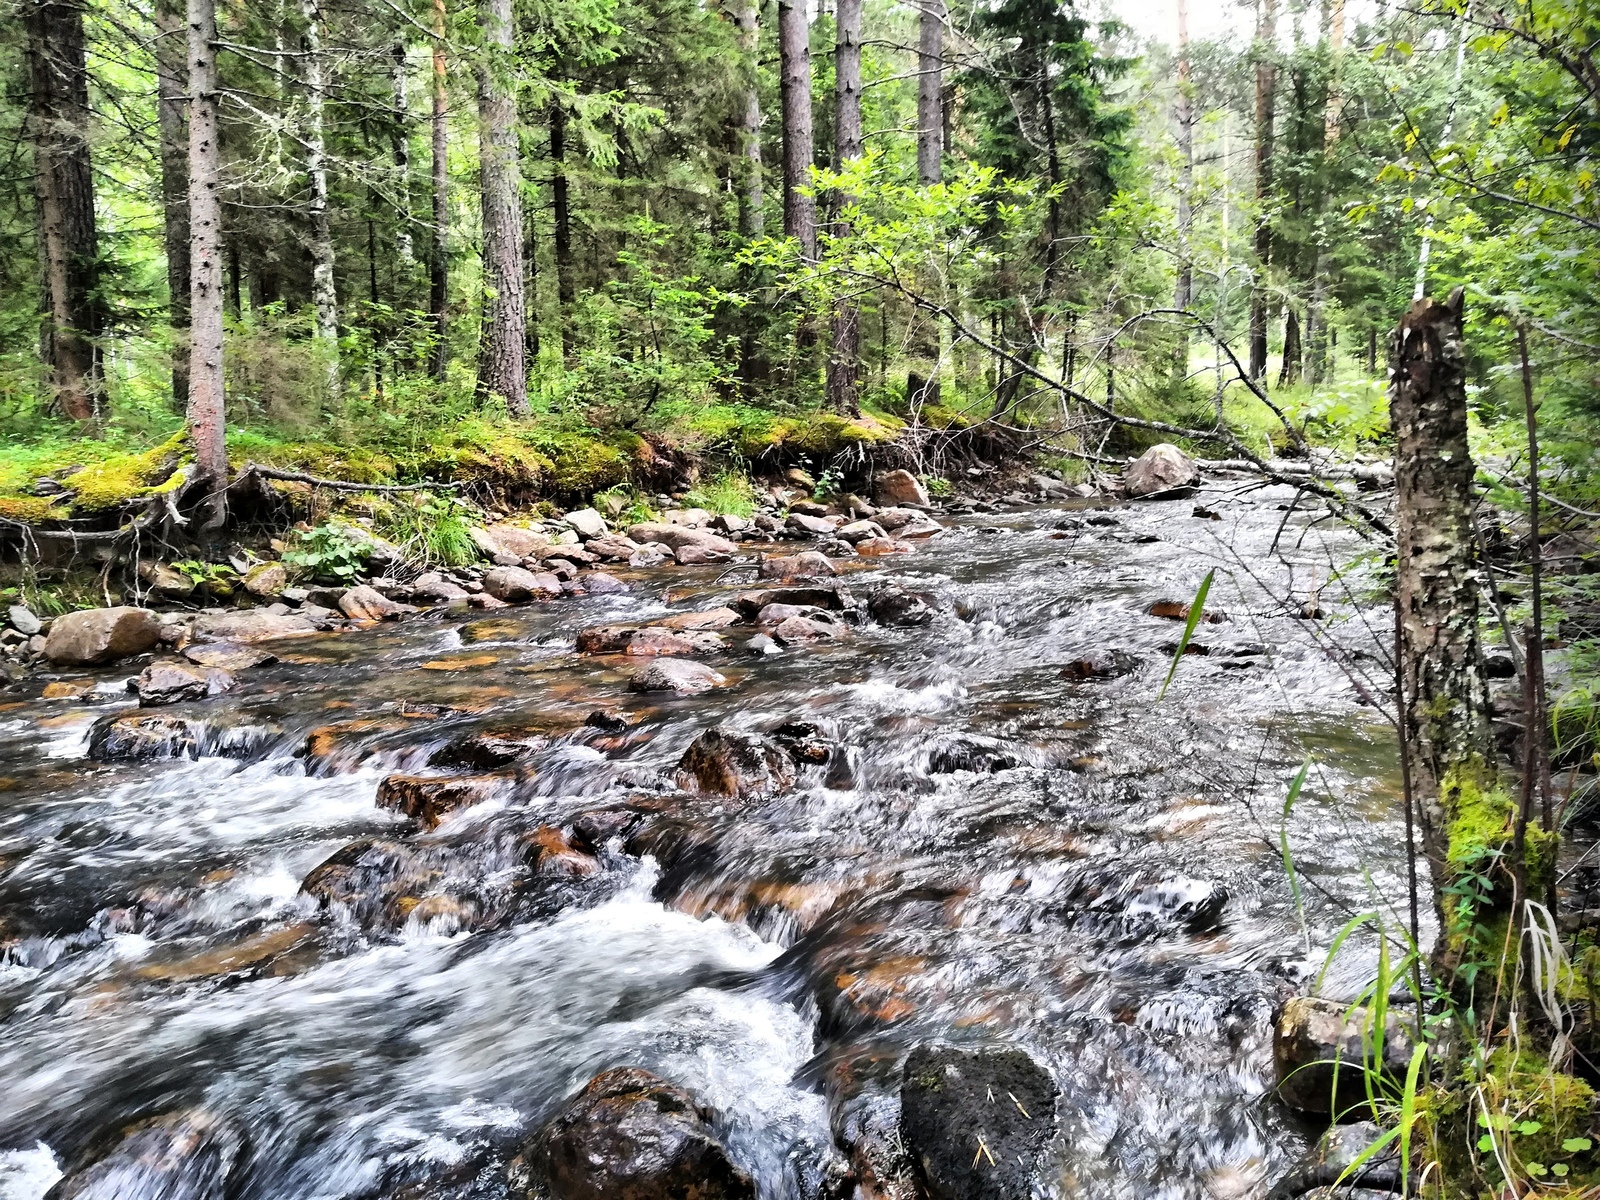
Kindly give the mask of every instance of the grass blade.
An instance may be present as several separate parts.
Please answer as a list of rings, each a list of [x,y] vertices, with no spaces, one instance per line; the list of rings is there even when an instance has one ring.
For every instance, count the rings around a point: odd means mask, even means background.
[[[1158,703],[1162,700],[1175,674],[1178,665],[1185,653],[1195,630],[1203,615],[1203,607],[1215,574],[1214,567],[1202,581],[1190,606],[1184,630],[1177,647],[1173,662],[1157,697]]]

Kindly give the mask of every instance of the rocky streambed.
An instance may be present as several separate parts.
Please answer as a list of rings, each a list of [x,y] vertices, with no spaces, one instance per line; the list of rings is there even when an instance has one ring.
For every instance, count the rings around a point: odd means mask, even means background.
[[[0,707],[0,1197],[447,1197],[854,1196],[1246,1197],[1265,1194],[1304,1151],[1311,1133],[1274,1095],[1272,1014],[1315,973],[1334,930],[1401,869],[1390,737],[1359,676],[1386,623],[1364,609],[1359,570],[1332,580],[1360,543],[1289,489],[1219,479],[1192,497],[1118,505],[1086,500],[918,521],[910,537],[854,528],[870,553],[843,557],[831,526],[814,545],[767,544],[759,528],[695,561],[698,539],[666,529],[571,571],[602,569],[618,588],[527,587],[484,612],[441,588],[394,622],[371,610],[338,634],[286,627],[273,639],[167,634],[201,682],[141,709],[125,687],[132,670],[68,673],[53,694]],[[1306,911],[1297,913],[1278,849],[1284,790],[1309,750],[1318,764],[1288,827]],[[1161,699],[1188,600],[1213,569],[1209,613]],[[1323,990],[1352,993],[1363,964],[1351,954]]]

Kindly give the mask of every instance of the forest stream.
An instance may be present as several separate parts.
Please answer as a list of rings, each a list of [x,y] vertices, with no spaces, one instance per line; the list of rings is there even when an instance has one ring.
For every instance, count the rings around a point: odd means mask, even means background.
[[[685,1088],[715,1110],[718,1133],[765,1200],[816,1197],[857,1138],[892,1127],[899,1063],[914,1044],[1016,1045],[1045,1067],[1058,1088],[1058,1125],[1034,1175],[1042,1197],[1259,1197],[1307,1147],[1307,1133],[1273,1096],[1272,1010],[1321,968],[1324,948],[1373,887],[1404,894],[1392,731],[1324,642],[1381,657],[1390,637],[1387,599],[1361,595],[1362,572],[1329,581],[1363,549],[1358,536],[1288,489],[1220,478],[1185,500],[960,514],[912,553],[845,565],[838,580],[858,601],[891,584],[925,595],[933,616],[920,626],[860,620],[834,640],[751,654],[752,625],[724,628],[726,688],[668,701],[627,688],[637,658],[574,653],[579,629],[719,606],[756,585],[752,568],[726,565],[619,572],[632,590],[483,613],[438,611],[366,630],[270,643],[278,658],[226,696],[161,711],[202,723],[198,758],[102,763],[89,754],[92,728],[133,705],[120,674],[82,701],[10,703],[0,716],[0,924],[15,935],[0,970],[0,1199],[39,1200],[91,1139],[148,1115],[198,1108],[240,1133],[240,1200],[378,1197],[503,1197],[517,1147],[598,1070],[637,1064]],[[474,731],[539,730],[538,748],[490,799],[449,813],[432,832],[374,802],[386,775],[435,772]],[[671,781],[686,746],[718,723],[808,744],[794,786],[747,801],[684,794]],[[357,839],[377,839],[428,894],[357,902],[332,905],[301,890],[314,868]],[[1159,699],[1184,622],[1151,614],[1157,601],[1188,602],[1214,567],[1206,621]],[[1278,849],[1286,789],[1308,752],[1317,761],[1287,826],[1309,937]],[[553,837],[580,868],[528,881],[517,866],[530,841]],[[1362,961],[1337,961],[1324,994],[1353,996]],[[1325,621],[1300,619],[1301,602],[1320,586]]]

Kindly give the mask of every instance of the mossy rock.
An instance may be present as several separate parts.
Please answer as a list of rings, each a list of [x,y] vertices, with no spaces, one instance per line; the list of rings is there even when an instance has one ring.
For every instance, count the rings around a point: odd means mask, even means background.
[[[81,468],[65,478],[62,483],[74,492],[73,508],[85,511],[104,511],[180,486],[185,477],[179,469],[188,451],[187,431],[181,431],[164,442],[141,453],[114,456]]]
[[[35,524],[67,518],[69,513],[57,505],[55,497],[23,496],[0,496],[0,518]]]
[[[735,449],[747,458],[805,455],[825,458],[845,450],[892,441],[904,426],[897,418],[865,415],[859,418],[849,418],[833,413],[816,413],[801,417],[777,417],[745,426],[740,430]]]

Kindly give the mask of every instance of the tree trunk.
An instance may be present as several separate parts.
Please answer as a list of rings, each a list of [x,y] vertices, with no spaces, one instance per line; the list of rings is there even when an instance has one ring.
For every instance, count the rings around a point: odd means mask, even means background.
[[[741,129],[741,147],[744,169],[740,199],[741,232],[748,238],[760,237],[764,226],[764,191],[761,144],[761,111],[759,81],[759,5],[752,0],[748,0],[740,6],[736,16],[740,49],[748,75]]]
[[[1468,805],[1484,805],[1492,754],[1478,636],[1479,575],[1473,551],[1472,517],[1474,466],[1468,448],[1463,303],[1459,287],[1444,305],[1428,300],[1413,303],[1391,338],[1391,420],[1396,442],[1396,598],[1400,627],[1402,750],[1407,755],[1424,850],[1431,870],[1443,941],[1449,941],[1458,909],[1448,892],[1460,869],[1489,870],[1489,862],[1464,863],[1450,854],[1452,826]],[[1437,958],[1451,959],[1442,944]]]
[[[190,298],[191,329],[187,425],[196,458],[195,470],[207,500],[204,517],[196,532],[203,544],[226,518],[226,485],[228,480],[223,365],[223,281],[218,90],[215,57],[216,30],[215,0],[187,0],[188,77],[190,108],[188,157],[191,279]]]
[[[88,422],[96,417],[100,370],[96,339],[103,330],[103,306],[99,296],[99,258],[88,128],[89,108],[82,6],[69,0],[23,0],[32,81],[30,124],[35,156],[35,181],[49,318],[47,346],[58,408],[69,419]]]
[[[837,38],[835,57],[836,100],[835,127],[835,163],[838,170],[861,157],[863,142],[862,116],[861,35],[863,0],[838,0],[836,15]],[[846,299],[840,303],[833,317],[831,346],[827,369],[827,390],[829,402],[836,412],[859,416],[860,318],[858,306]],[[840,205],[852,204],[855,197],[840,196]]]
[[[925,185],[938,184],[942,178],[944,113],[943,96],[943,36],[946,13],[945,0],[920,0],[918,52],[917,159],[919,181]]]
[[[1193,219],[1192,199],[1194,184],[1194,118],[1189,47],[1187,0],[1178,0],[1178,50],[1177,93],[1175,109],[1179,162],[1177,209],[1179,264],[1173,307],[1187,311],[1193,299],[1193,268],[1190,248]],[[1190,338],[1188,326],[1180,323],[1174,357],[1179,379],[1187,376]]]
[[[481,331],[478,386],[481,395],[501,397],[512,416],[526,416],[530,411],[526,393],[525,318],[518,143],[516,104],[508,77],[514,65],[512,55],[514,35],[512,0],[484,0],[480,9],[486,56],[479,66],[480,161],[484,283],[486,298]]]
[[[1287,305],[1285,312],[1284,341],[1279,380],[1279,387],[1293,386],[1299,382],[1303,352],[1299,317],[1293,305]]]
[[[445,0],[433,0],[433,43],[431,93],[431,185],[432,217],[429,256],[430,295],[429,308],[435,339],[430,365],[434,376],[443,380],[448,366],[448,247],[447,238],[449,207],[448,140],[448,76],[445,41],[447,26]]]
[[[811,183],[810,172],[814,155],[812,108],[812,82],[806,0],[778,0],[778,28],[783,145],[784,235],[798,241],[803,260],[815,261],[817,248],[815,199],[808,191]]]
[[[405,40],[397,39],[392,50],[392,127],[391,134],[396,172],[395,199],[397,224],[396,251],[402,262],[410,264],[414,257],[411,229],[410,188],[410,109],[408,89],[409,61]]]
[[[163,209],[163,225],[169,295],[169,323],[173,332],[172,367],[172,395],[179,412],[185,410],[188,400],[188,342],[190,275],[188,188],[187,69],[184,24],[185,15],[176,0],[159,0],[154,10],[157,31],[156,58],[158,89],[157,103]]]
[[[1271,257],[1272,239],[1269,208],[1272,190],[1276,68],[1275,64],[1276,0],[1259,0],[1258,25],[1256,39],[1255,120],[1255,194],[1258,208],[1255,231],[1256,274],[1251,297],[1248,370],[1251,377],[1258,380],[1265,377],[1268,351],[1266,271]]]
[[[324,110],[326,88],[325,67],[321,47],[321,21],[315,0],[302,0],[302,16],[306,23],[303,46],[307,98],[306,167],[309,189],[309,209],[311,221],[312,293],[316,338],[325,344],[331,356],[328,375],[330,393],[336,391],[338,380],[337,350],[338,328],[338,307],[334,273],[334,253],[328,197],[328,184],[325,153]]]
[[[557,278],[559,316],[564,357],[570,361],[575,349],[572,309],[575,297],[575,268],[572,255],[569,181],[565,167],[567,115],[559,99],[552,99],[550,108],[549,139],[551,166],[551,185],[554,227],[553,245]]]
[[[1325,314],[1327,283],[1332,267],[1325,232],[1318,232],[1318,251],[1313,271],[1313,288],[1307,314],[1308,380],[1315,386],[1328,379],[1330,351],[1328,323]],[[1327,0],[1325,7],[1324,43],[1330,58],[1330,75],[1324,110],[1323,137],[1323,155],[1325,167],[1332,162],[1340,137],[1340,113],[1342,102],[1339,78],[1344,42],[1345,0]]]

